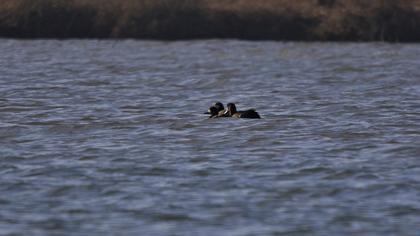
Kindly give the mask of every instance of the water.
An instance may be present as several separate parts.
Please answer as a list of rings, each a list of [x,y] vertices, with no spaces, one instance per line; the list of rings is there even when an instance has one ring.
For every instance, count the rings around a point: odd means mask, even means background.
[[[32,41],[0,40],[0,235],[406,235],[419,235],[420,209],[420,45],[251,42],[218,40],[181,42],[115,41]],[[214,101],[235,102],[239,109],[256,108],[263,120],[208,119],[202,114]]]

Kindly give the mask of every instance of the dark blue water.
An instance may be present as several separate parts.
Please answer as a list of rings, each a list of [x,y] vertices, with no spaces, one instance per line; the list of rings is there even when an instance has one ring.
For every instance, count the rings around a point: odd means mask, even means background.
[[[0,40],[0,235],[382,235],[420,235],[420,45],[251,42],[235,41],[150,42],[144,41],[28,41]],[[214,101],[235,102],[239,109],[254,108],[263,116],[262,120],[209,119],[203,114]]]

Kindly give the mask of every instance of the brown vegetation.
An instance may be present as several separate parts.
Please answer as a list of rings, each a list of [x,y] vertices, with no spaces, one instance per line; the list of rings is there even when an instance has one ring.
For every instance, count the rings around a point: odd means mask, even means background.
[[[293,1],[283,0],[123,0],[0,0],[0,37],[33,38],[115,38],[172,39],[223,38],[291,40],[373,41],[378,40],[396,42],[420,41],[420,0],[300,0]]]

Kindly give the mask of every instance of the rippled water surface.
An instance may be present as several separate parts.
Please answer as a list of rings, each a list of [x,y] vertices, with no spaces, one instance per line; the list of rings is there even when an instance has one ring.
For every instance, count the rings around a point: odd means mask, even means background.
[[[150,42],[144,41],[33,41],[0,40],[0,235],[420,235],[420,45],[251,42],[235,41]],[[239,109],[256,108],[263,120],[209,119],[203,114],[214,101],[235,102]]]

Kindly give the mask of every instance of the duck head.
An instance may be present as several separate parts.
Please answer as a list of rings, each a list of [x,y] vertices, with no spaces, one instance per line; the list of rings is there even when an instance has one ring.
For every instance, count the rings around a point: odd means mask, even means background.
[[[231,116],[236,113],[237,113],[236,107],[234,103],[228,103],[227,105],[227,109],[225,113],[225,114],[229,114],[227,115]]]
[[[213,106],[219,111],[217,112],[224,110],[225,109],[222,103],[220,102],[216,102]]]
[[[225,109],[222,103],[221,102],[217,102],[211,107],[210,107],[208,111],[203,114],[211,114],[210,112],[210,108],[214,107],[215,109],[216,107],[217,112],[222,111]]]
[[[216,107],[215,106],[211,106],[208,110],[208,111],[203,114],[208,114],[210,115],[210,119],[211,118],[218,115],[218,111]]]

